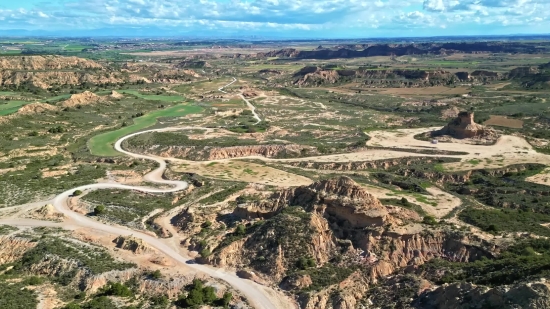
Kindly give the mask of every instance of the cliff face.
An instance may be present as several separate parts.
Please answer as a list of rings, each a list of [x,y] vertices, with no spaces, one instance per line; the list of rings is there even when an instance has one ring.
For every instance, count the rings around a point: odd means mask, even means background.
[[[242,269],[252,269],[258,276],[280,285],[283,289],[296,292],[303,291],[298,298],[301,308],[357,308],[360,299],[365,298],[370,285],[401,270],[414,272],[419,265],[436,258],[460,262],[470,262],[486,257],[491,258],[500,252],[500,247],[474,236],[442,228],[430,228],[420,225],[421,217],[407,209],[384,205],[347,176],[317,182],[309,186],[281,190],[260,201],[240,204],[230,216],[248,220],[264,219],[248,227],[246,235],[235,241],[228,243],[222,242],[205,261],[214,265]],[[318,288],[310,289],[311,285],[318,287],[320,278],[314,276],[315,271],[300,271],[296,263],[303,257],[314,260],[318,271],[327,267],[340,270],[347,275]],[[349,271],[355,267],[361,271]]]
[[[133,82],[145,79],[137,75],[124,75],[118,72],[110,72],[99,63],[86,59],[74,57],[48,56],[20,56],[15,57],[0,57],[0,85],[7,86],[14,85],[16,86],[27,83],[32,84],[33,86],[45,89],[57,85],[79,85],[84,83],[99,84],[115,84],[127,82]]]
[[[297,260],[301,257],[312,257],[318,265],[323,265],[338,252],[339,246],[326,221],[317,214],[311,214],[281,213],[274,218],[261,225],[245,238],[234,242],[227,246],[215,248],[213,255],[208,259],[209,263],[223,267],[244,268],[251,268],[265,275],[270,279],[279,283],[290,269],[295,269]]]
[[[154,146],[146,149],[132,148],[134,150],[164,157],[172,157],[191,160],[203,161],[254,156],[261,156],[269,158],[284,157],[300,157],[302,152],[306,151],[310,154],[316,154],[317,150],[313,147],[293,144],[286,144],[284,145],[257,145],[245,146],[223,147],[204,147],[172,146],[160,147]]]
[[[236,209],[234,214],[247,218],[270,217],[281,211],[285,207],[291,205],[301,206],[310,211],[314,211],[322,215],[335,217],[339,220],[344,220],[349,225],[353,227],[370,227],[381,226],[387,221],[392,221],[385,207],[375,198],[355,183],[354,181],[347,177],[340,177],[340,178],[317,182],[309,186],[292,188],[274,193],[268,200],[252,205],[245,205]]]
[[[288,206],[299,206],[310,219],[301,223],[308,227],[302,252],[313,257],[320,265],[333,257],[336,247],[338,254],[351,255],[356,260],[371,266],[368,277],[371,282],[388,275],[400,268],[420,264],[437,257],[457,261],[471,261],[490,255],[499,249],[476,239],[465,237],[460,234],[442,230],[426,233],[417,223],[421,218],[415,213],[409,210],[383,205],[375,198],[352,180],[346,177],[340,178],[317,182],[309,186],[281,190],[263,201],[239,205],[234,211],[233,215],[248,220],[262,218],[268,222],[261,227],[274,225],[279,221],[286,221],[283,230],[257,229],[251,235],[220,250],[211,261],[216,264],[234,266],[250,263],[249,256],[261,248],[271,247],[270,242],[281,237],[276,235],[292,232],[286,230],[296,221],[287,215]],[[275,257],[289,248],[274,246],[270,254]],[[284,276],[275,269],[266,272],[278,279]],[[275,259],[269,265],[278,265]],[[402,227],[395,230],[390,226]],[[289,268],[283,266],[281,270]]]
[[[98,63],[94,61],[86,59],[75,57],[47,56],[16,56],[14,57],[0,57],[0,68],[3,70],[17,70],[21,71],[48,70],[75,69],[102,69],[103,67]]]
[[[269,58],[274,57],[306,59],[326,59],[349,58],[380,56],[392,56],[415,55],[431,54],[440,55],[448,55],[456,53],[482,53],[513,52],[536,53],[536,46],[522,43],[512,42],[508,43],[496,42],[470,42],[466,43],[432,43],[410,44],[371,44],[349,45],[338,46],[333,49],[324,49],[322,48],[309,51],[302,51],[290,48],[253,55],[254,58]]]
[[[28,239],[18,238],[12,237],[0,236],[0,264],[11,263],[20,259],[27,251],[36,246],[36,242],[32,242]]]
[[[294,84],[300,86],[319,86],[325,84],[332,84],[354,80],[359,81],[367,87],[423,87],[443,85],[447,85],[462,82],[481,83],[496,80],[501,80],[507,76],[499,73],[487,71],[461,72],[453,73],[442,70],[423,70],[381,69],[361,68],[354,70],[341,70],[325,69],[318,67],[304,67],[293,76],[296,78]]]

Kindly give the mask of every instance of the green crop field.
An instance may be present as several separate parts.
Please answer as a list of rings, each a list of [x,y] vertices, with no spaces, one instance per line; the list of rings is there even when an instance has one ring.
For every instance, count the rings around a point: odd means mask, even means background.
[[[6,104],[0,104],[0,116],[3,116],[11,114],[17,112],[21,106],[30,103],[26,101],[10,101]]]
[[[145,95],[136,90],[123,90],[119,93],[126,94],[130,94],[146,100],[154,100],[168,102],[177,102],[182,101],[185,99],[183,97],[176,95],[157,95],[153,94],[149,95]]]
[[[88,144],[88,147],[93,155],[100,156],[116,156],[121,155],[113,147],[114,143],[123,136],[140,131],[155,124],[158,118],[165,117],[179,117],[194,113],[201,112],[202,108],[197,106],[189,105],[178,105],[166,109],[155,111],[138,118],[134,119],[134,124],[127,127],[124,127],[118,130],[101,134],[91,138]]]

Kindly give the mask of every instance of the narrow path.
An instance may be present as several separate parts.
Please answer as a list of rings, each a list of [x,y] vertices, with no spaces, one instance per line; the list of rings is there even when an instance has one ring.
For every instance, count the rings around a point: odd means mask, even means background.
[[[261,118],[259,116],[256,112],[256,109],[254,105],[252,104],[245,98],[243,94],[240,94],[240,97],[245,101],[247,105],[250,109],[253,115],[253,116],[256,120],[257,121],[253,124],[255,125],[261,122]]]
[[[217,90],[223,93],[227,93],[227,92],[223,90],[225,88],[231,85],[236,82],[237,82],[237,79],[233,77],[233,81],[222,87]]]
[[[245,98],[243,94],[239,94],[240,96],[245,102],[251,111],[253,115],[253,116],[256,120],[257,121],[253,124],[255,125],[261,122],[261,118],[259,116],[256,112],[256,109],[254,105],[250,103],[248,99]],[[228,94],[223,89],[231,85],[236,82],[237,82],[237,78],[233,77],[233,81],[222,87],[218,89],[220,92]]]

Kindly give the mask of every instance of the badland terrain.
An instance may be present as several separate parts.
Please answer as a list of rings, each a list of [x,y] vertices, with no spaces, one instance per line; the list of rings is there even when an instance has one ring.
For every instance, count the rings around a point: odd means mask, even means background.
[[[502,39],[450,38],[434,40],[324,41],[182,41],[176,40],[4,39],[0,44],[0,308],[82,309],[103,308],[341,308],[550,308],[550,91],[550,44],[547,37]]]

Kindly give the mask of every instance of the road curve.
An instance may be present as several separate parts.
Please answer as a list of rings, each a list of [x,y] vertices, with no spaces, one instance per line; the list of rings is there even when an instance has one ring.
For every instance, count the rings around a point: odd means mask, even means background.
[[[190,258],[183,256],[173,248],[160,239],[144,233],[121,226],[108,225],[81,214],[71,211],[68,206],[68,200],[75,190],[90,191],[101,189],[116,189],[135,190],[148,193],[167,193],[180,191],[188,188],[188,183],[184,181],[174,181],[163,179],[163,174],[167,167],[166,159],[145,155],[132,153],[124,150],[121,146],[123,141],[134,136],[148,132],[169,131],[192,129],[199,129],[195,127],[180,127],[174,128],[154,129],[131,134],[119,139],[113,147],[118,151],[132,157],[137,158],[152,160],[158,163],[159,167],[144,176],[145,180],[156,183],[173,186],[168,189],[164,189],[136,186],[131,186],[115,183],[99,183],[81,186],[64,192],[56,196],[51,202],[57,211],[63,214],[71,221],[66,224],[52,223],[35,220],[9,219],[0,220],[1,223],[17,226],[71,226],[94,229],[116,235],[126,236],[130,235],[140,238],[154,248],[186,266],[208,275],[225,281],[244,295],[252,306],[259,309],[297,308],[295,304],[288,298],[283,295],[276,297],[277,303],[266,295],[277,295],[276,291],[268,287],[262,286],[252,281],[240,278],[234,273],[206,265],[195,264]]]

